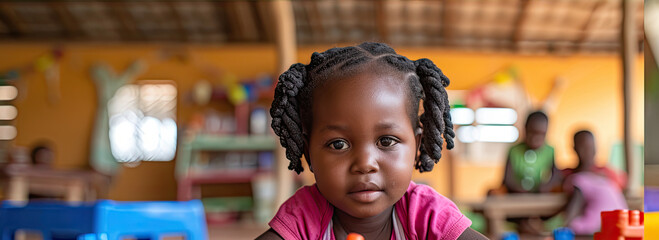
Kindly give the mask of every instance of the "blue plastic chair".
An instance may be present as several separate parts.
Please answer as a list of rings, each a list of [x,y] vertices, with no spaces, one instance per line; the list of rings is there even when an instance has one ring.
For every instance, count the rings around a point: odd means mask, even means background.
[[[44,240],[49,239],[74,239],[81,234],[93,232],[93,225],[94,205],[91,203],[72,205],[66,203],[50,201],[46,202],[21,202],[3,201],[0,210],[0,238],[3,240],[13,240],[17,230],[27,230],[39,232]]]
[[[107,200],[103,200],[98,202],[96,207],[94,232],[80,236],[78,240],[118,240],[125,237],[130,237],[140,239],[159,239],[163,236],[182,236],[186,239],[191,240],[207,240],[207,232],[203,205],[200,200],[194,200],[183,202],[118,202]]]
[[[190,240],[207,240],[207,232],[203,206],[200,200],[194,200],[183,202],[118,202],[107,200],[102,200],[95,203],[86,203],[75,205],[59,202],[31,202],[27,203],[5,201],[0,208],[0,236],[2,240],[10,240],[14,239],[16,231],[20,229],[40,232],[44,240],[48,239],[117,240],[127,237],[142,239],[159,239],[164,236],[180,236]]]

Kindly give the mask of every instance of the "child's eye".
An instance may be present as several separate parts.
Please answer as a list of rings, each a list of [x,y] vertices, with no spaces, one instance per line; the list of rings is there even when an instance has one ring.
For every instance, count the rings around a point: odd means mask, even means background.
[[[346,141],[342,140],[336,140],[329,143],[329,147],[335,150],[340,150],[347,149],[348,147],[348,145]]]
[[[390,147],[398,143],[398,140],[392,137],[390,137],[386,136],[388,137],[383,137],[378,140],[377,144],[382,147]]]

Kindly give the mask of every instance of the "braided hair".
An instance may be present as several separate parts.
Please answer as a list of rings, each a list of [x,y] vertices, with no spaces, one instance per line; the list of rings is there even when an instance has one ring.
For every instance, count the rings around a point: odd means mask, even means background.
[[[305,147],[305,139],[311,128],[311,108],[314,90],[328,80],[339,78],[357,72],[369,62],[405,74],[409,90],[407,95],[409,100],[408,113],[414,129],[423,129],[421,140],[420,155],[415,161],[415,168],[422,172],[431,170],[441,157],[441,151],[445,140],[448,149],[452,149],[454,145],[453,140],[455,136],[451,119],[447,92],[445,88],[449,85],[450,81],[432,61],[425,58],[413,61],[396,53],[394,49],[385,44],[365,42],[357,46],[351,46],[339,48],[333,48],[321,53],[314,52],[308,65],[298,63],[294,64],[285,72],[281,74],[275,89],[275,95],[270,111],[272,118],[272,127],[274,131],[280,138],[281,145],[286,149],[286,156],[290,161],[288,168],[299,173],[303,171],[301,160]],[[424,113],[418,117],[419,101],[423,100]]]

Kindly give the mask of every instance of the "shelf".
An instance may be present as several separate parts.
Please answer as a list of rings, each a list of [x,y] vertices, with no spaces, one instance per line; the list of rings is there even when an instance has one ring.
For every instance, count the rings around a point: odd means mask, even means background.
[[[256,169],[216,169],[218,170],[199,171],[189,172],[185,178],[189,181],[194,184],[202,184],[225,183],[249,183],[255,176],[265,171],[260,171]]]
[[[176,166],[176,173],[177,177],[184,177],[187,175],[193,160],[198,152],[209,151],[275,151],[279,143],[272,135],[249,135],[243,136],[225,135],[199,134],[191,139],[182,139],[179,149]]]
[[[223,136],[207,135],[197,135],[189,144],[191,150],[227,151],[237,151],[241,150],[250,151],[271,151],[276,149],[278,143],[274,137],[269,135],[232,136],[228,136],[224,135]]]

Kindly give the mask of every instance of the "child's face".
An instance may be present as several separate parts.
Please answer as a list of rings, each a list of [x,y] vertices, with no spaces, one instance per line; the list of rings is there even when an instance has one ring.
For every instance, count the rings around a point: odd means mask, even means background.
[[[419,139],[415,134],[407,112],[407,86],[402,77],[385,74],[376,74],[366,71],[346,78],[330,80],[327,84],[317,89],[314,95],[312,121],[309,143],[308,155],[319,190],[330,203],[344,212],[354,217],[365,218],[374,216],[389,208],[403,196],[410,182]]]
[[[579,158],[582,168],[587,169],[594,165],[594,159],[596,151],[595,149],[594,136],[587,134],[580,134],[575,138],[574,147],[575,151]]]
[[[525,137],[525,142],[529,148],[534,149],[540,148],[544,144],[547,130],[547,121],[535,119],[529,123],[526,127]]]

